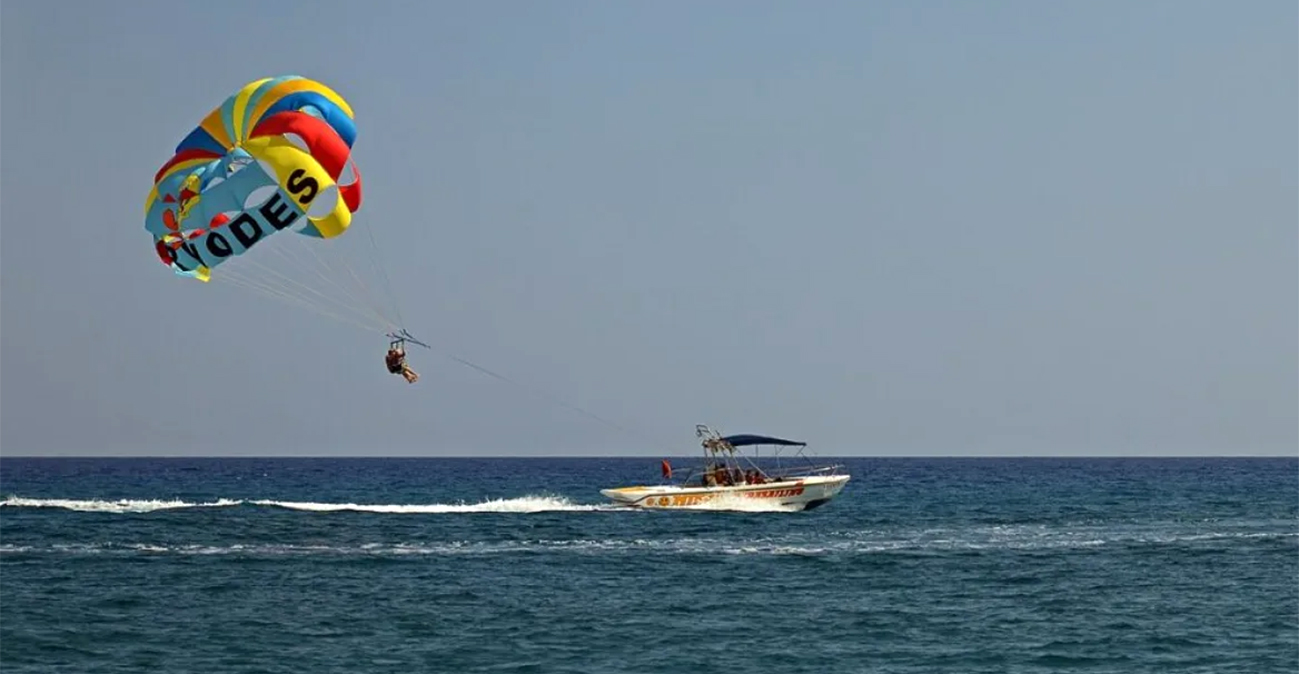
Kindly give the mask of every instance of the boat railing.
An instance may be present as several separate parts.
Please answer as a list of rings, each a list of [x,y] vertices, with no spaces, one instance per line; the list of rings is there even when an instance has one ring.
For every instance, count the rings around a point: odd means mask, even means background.
[[[804,466],[795,465],[766,467],[754,466],[768,482],[782,481],[803,476],[818,476],[835,474],[844,468],[843,464],[817,465]],[[683,486],[691,484],[692,482],[703,483],[708,469],[691,468],[683,472],[679,472],[676,481]]]
[[[774,478],[795,475],[800,476],[834,474],[845,467],[840,464],[833,465],[817,466],[805,467],[793,466],[771,471],[765,471],[768,477]]]

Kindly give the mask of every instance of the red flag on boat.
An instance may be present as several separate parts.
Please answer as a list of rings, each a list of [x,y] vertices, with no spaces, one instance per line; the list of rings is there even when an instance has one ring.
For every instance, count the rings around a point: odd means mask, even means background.
[[[666,459],[661,461],[661,470],[664,478],[669,480],[672,476],[672,469],[670,463]]]

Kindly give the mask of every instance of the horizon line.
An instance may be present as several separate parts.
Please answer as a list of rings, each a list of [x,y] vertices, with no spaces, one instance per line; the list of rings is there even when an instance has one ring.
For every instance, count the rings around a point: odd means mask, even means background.
[[[118,454],[96,455],[66,454],[0,454],[0,459],[271,459],[342,459],[355,460],[378,459],[644,459],[686,459],[707,458],[695,455],[653,454],[636,455],[584,454],[540,454],[436,455],[402,454],[369,455],[355,454],[204,454],[190,455],[168,454]],[[844,455],[817,454],[805,457],[812,460],[823,459],[1294,459],[1299,460],[1299,454],[1263,454],[1073,454],[988,454],[966,455],[939,454],[901,455],[894,454]],[[797,459],[796,454],[780,458]],[[767,456],[758,458],[775,458],[773,454]]]

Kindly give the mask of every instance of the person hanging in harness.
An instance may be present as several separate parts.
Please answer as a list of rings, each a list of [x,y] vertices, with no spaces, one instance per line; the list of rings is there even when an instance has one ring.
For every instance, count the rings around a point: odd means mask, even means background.
[[[406,361],[406,356],[403,344],[403,340],[396,340],[390,343],[390,347],[385,358],[385,362],[388,372],[401,375],[405,378],[407,382],[413,384],[419,379],[419,375],[412,370]]]

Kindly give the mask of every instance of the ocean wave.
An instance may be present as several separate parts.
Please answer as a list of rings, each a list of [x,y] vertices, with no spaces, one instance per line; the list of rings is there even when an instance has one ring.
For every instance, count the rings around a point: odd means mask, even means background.
[[[227,555],[257,557],[315,556],[385,557],[474,555],[481,556],[532,553],[587,555],[695,555],[829,557],[887,554],[934,554],[1011,550],[1083,549],[1106,545],[1132,543],[1130,539],[1099,539],[1091,536],[1063,534],[1049,541],[1009,540],[994,542],[973,537],[964,540],[866,536],[857,538],[763,537],[747,539],[709,537],[544,539],[499,541],[469,540],[350,543],[344,544],[269,543],[183,543],[139,542],[28,544],[0,544],[0,555],[175,555],[190,556]],[[1299,538],[1299,532],[1252,533],[1222,532],[1220,538],[1266,538],[1280,540]],[[1160,545],[1203,541],[1203,535],[1155,537],[1144,543]]]

